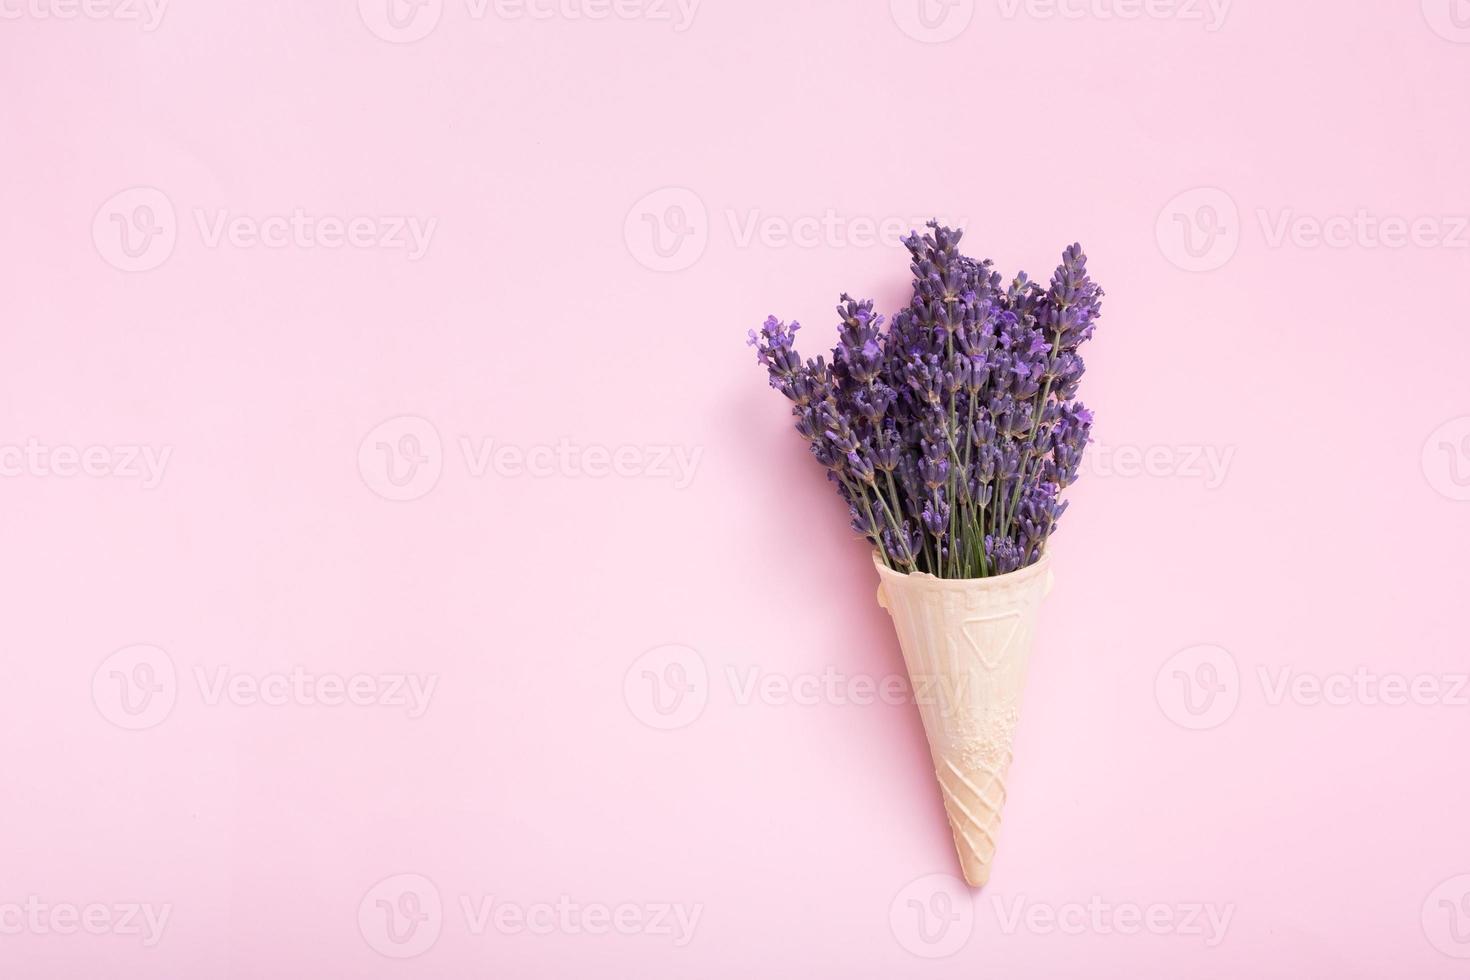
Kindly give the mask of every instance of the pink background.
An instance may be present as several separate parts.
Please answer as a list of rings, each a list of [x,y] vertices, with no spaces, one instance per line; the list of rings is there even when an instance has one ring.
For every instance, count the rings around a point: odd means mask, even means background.
[[[20,977],[916,976],[1109,977],[1465,976],[1470,939],[1464,604],[1470,509],[1466,192],[1470,11],[1463,1],[1233,2],[1217,24],[1203,5],[1156,4],[1131,20],[1109,3],[936,2],[917,20],[913,0],[704,0],[685,24],[673,4],[619,0],[628,20],[430,0],[391,26],[379,1],[175,3],[150,30],[108,0],[69,20],[65,0],[14,0],[0,25],[0,168],[0,539],[4,539],[0,728],[8,762],[0,821],[0,975]],[[1075,238],[1109,293],[1084,386],[1099,440],[1055,543],[1056,579],[1035,651],[994,877],[973,899],[944,889],[957,867],[914,707],[821,694],[813,705],[742,696],[730,673],[880,679],[903,670],[866,555],[742,341],[768,312],[805,321],[808,354],[831,344],[837,293],[871,295],[890,313],[908,285],[901,249],[867,242],[873,225],[935,214],[967,224],[969,250],[1044,277]],[[652,924],[633,935],[474,929],[461,902],[700,908],[684,944]],[[214,696],[199,676],[264,679],[297,669],[316,678],[434,676],[427,709]],[[326,248],[299,235],[274,248],[207,234],[220,211],[251,226],[299,210],[311,220],[364,218],[363,247]],[[1276,679],[1358,671],[1428,680],[1429,703],[1398,704],[1356,689],[1338,705],[1273,694]],[[1166,908],[1180,928],[1124,936],[1107,913],[1074,929],[1006,925],[1016,905],[1061,913],[1086,904]],[[1369,225],[1429,219],[1408,244],[1356,228],[1326,245],[1309,227],[1365,213]],[[99,936],[21,917],[31,897],[50,908],[101,906]],[[375,244],[396,215],[436,222],[423,256]],[[541,476],[503,464],[476,473],[460,439],[531,454]],[[26,445],[94,452],[94,476],[20,457]],[[660,716],[651,683],[682,670],[687,717]],[[119,920],[130,902],[169,910],[155,944]],[[1181,923],[1192,902],[1230,911],[1218,943]],[[385,933],[386,911],[417,888],[420,931]],[[129,446],[170,455],[158,481],[137,475]],[[690,482],[662,473],[662,446],[698,459]],[[621,475],[591,468],[625,446]],[[1193,459],[1230,457],[1215,479]]]

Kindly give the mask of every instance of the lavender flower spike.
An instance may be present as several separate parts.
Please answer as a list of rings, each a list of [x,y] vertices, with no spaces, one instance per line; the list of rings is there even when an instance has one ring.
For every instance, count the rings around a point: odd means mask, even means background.
[[[848,506],[851,524],[895,571],[924,571],[943,578],[979,578],[1012,572],[1038,561],[1066,506],[1059,494],[1077,479],[1093,416],[1076,398],[1085,366],[1078,349],[1093,336],[1104,292],[1091,280],[1081,245],[1070,245],[1046,287],[1022,273],[1005,286],[989,260],[977,261],[958,252],[963,232],[932,223],[904,240],[913,276],[911,302],[894,316],[886,332],[870,301],[841,296],[832,359],[801,359],[794,345],[799,325],[770,318],[748,337],[773,386],[790,400],[797,430]]]

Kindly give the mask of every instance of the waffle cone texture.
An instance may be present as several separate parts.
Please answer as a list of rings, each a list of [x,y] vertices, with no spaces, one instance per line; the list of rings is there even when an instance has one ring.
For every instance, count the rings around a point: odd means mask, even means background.
[[[941,579],[928,574],[902,574],[886,567],[874,556],[880,578],[878,600],[893,620],[923,724],[965,880],[975,888],[987,883],[996,850],[1017,721],[1039,606],[1052,584],[1049,558],[1044,555],[1037,563],[1006,575],[977,579]]]

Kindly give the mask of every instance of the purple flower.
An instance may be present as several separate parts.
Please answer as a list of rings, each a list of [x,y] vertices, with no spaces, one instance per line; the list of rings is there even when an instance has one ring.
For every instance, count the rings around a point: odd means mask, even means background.
[[[932,223],[904,239],[914,280],[910,303],[893,317],[886,331],[871,302],[843,294],[837,308],[837,341],[830,360],[803,360],[794,349],[798,325],[771,318],[749,337],[772,385],[790,399],[797,429],[849,507],[851,523],[893,568],[957,578],[1005,574],[1038,560],[1066,505],[1058,495],[1077,478],[1093,418],[1075,399],[1086,367],[1076,349],[1093,335],[1103,293],[1089,277],[1081,247],[1070,245],[1046,287],[1021,273],[1006,286],[989,261],[975,261],[957,251],[963,233]]]

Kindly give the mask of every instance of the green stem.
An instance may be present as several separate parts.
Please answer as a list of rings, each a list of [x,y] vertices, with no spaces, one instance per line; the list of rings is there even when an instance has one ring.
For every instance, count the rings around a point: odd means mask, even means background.
[[[885,565],[890,568],[894,567],[887,553],[882,541],[881,531],[876,522],[869,499],[866,485],[859,483],[855,484],[843,477],[844,482],[849,486],[850,490],[856,490],[860,498],[869,526],[874,529],[872,538],[878,549]]]

